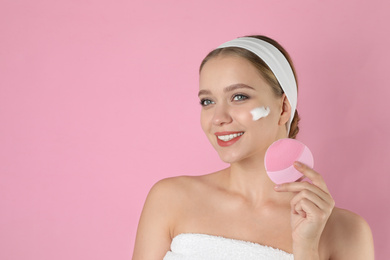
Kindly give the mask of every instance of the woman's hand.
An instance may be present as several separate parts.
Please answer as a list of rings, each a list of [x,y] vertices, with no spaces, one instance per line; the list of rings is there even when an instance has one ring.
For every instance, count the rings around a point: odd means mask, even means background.
[[[328,219],[331,214],[335,204],[321,175],[309,167],[299,162],[294,163],[295,168],[299,171],[306,177],[311,180],[312,184],[308,182],[298,182],[286,183],[275,186],[275,190],[279,192],[294,192],[296,194],[291,201],[291,221],[294,255],[295,259],[313,259],[318,258],[318,247],[320,238]]]

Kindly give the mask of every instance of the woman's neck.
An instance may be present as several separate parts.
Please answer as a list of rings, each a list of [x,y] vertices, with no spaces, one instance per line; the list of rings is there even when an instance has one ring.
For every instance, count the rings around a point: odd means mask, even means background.
[[[227,174],[229,189],[233,192],[239,194],[249,201],[254,204],[260,204],[268,202],[274,200],[279,200],[280,194],[274,191],[275,184],[271,181],[267,175],[262,157],[251,157],[238,162],[232,163],[230,167],[225,170],[227,170]]]

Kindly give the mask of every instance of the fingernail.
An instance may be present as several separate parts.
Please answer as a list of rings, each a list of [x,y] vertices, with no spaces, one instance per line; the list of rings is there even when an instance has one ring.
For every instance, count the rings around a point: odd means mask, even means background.
[[[303,167],[303,164],[297,161],[296,162],[295,160],[294,165],[298,167]]]
[[[276,190],[280,188],[280,185],[277,185],[274,187]]]

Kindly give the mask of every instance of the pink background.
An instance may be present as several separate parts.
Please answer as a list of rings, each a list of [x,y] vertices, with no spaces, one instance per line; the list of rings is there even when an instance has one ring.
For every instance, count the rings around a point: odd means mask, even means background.
[[[390,81],[389,62],[390,58],[389,1],[330,0],[266,1],[204,1],[177,1],[39,0],[34,1],[0,0],[0,259],[40,259],[131,259],[138,219],[147,193],[157,180],[170,176],[204,174],[225,167],[203,134],[199,122],[200,105],[196,96],[198,88],[198,65],[208,51],[225,41],[248,34],[264,34],[275,38],[287,48],[296,64],[300,85],[298,109],[302,117],[299,139],[309,146],[315,157],[316,170],[323,174],[338,206],[361,214],[373,228],[377,259],[386,259],[390,252],[390,179],[389,175],[390,133],[389,111]]]

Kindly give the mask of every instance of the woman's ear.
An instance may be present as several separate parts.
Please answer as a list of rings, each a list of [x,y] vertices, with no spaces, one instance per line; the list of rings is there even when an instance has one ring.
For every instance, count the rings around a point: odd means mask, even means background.
[[[281,108],[281,112],[279,121],[279,125],[284,125],[289,121],[291,113],[291,107],[290,103],[287,98],[285,94],[283,94],[282,99]]]

